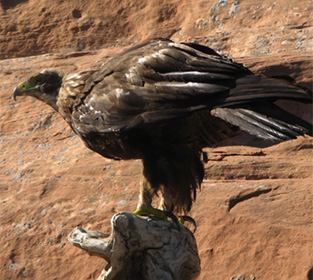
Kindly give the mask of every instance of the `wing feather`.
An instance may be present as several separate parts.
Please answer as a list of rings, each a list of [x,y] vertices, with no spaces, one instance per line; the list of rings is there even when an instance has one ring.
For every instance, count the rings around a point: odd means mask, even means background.
[[[240,127],[250,132],[254,129],[263,137],[270,134],[275,138],[284,138],[285,126],[280,123],[270,124],[274,120],[270,116],[266,118],[262,113],[250,114],[248,109],[238,110],[241,105],[253,102],[268,100],[270,102],[279,98],[299,100],[305,102],[312,102],[312,96],[310,92],[297,86],[290,81],[279,79],[260,77],[254,75],[247,68],[224,57],[207,47],[189,43],[181,44],[166,40],[156,40],[130,49],[107,63],[103,69],[94,72],[84,86],[83,97],[80,97],[73,113],[75,126],[82,131],[108,132],[113,131],[124,131],[138,126],[167,121],[186,116],[192,112],[206,108],[210,109],[235,106],[236,108],[215,111],[215,116]],[[75,89],[82,88],[81,82],[78,83],[74,81],[72,85]],[[287,131],[288,137],[294,136],[294,132]],[[265,107],[269,104],[262,103]],[[296,131],[296,127],[290,129]]]

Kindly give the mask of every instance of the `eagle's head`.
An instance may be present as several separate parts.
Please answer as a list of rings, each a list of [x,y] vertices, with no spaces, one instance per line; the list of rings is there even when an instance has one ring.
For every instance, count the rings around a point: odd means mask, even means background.
[[[56,103],[58,98],[59,90],[62,84],[62,80],[65,73],[59,70],[53,69],[45,69],[40,72],[33,75],[24,82],[20,83],[14,90],[13,95],[15,101],[17,96],[31,96],[48,104],[56,109]]]

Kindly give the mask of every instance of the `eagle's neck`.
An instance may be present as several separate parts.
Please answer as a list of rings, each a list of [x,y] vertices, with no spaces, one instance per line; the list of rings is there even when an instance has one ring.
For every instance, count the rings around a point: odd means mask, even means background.
[[[55,92],[47,94],[44,93],[44,95],[46,95],[44,102],[52,107],[55,111],[59,112],[59,107],[58,109],[57,103],[59,94],[59,90],[58,88]]]
[[[65,91],[64,87],[61,87],[59,90],[57,97],[56,103],[54,104],[55,108],[51,105],[56,111],[60,113],[60,114],[64,119],[67,122],[71,125],[73,121],[72,116],[74,104],[77,96],[74,95],[70,96],[66,90]]]

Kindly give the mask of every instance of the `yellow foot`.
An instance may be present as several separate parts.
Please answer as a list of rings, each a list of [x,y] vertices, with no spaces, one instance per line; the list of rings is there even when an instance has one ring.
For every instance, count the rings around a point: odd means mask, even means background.
[[[168,218],[171,218],[174,222],[178,221],[177,217],[175,215],[168,211],[165,211],[154,208],[150,206],[150,207],[144,209],[139,207],[132,213],[139,216],[148,216],[153,215],[158,218],[164,220],[168,220]]]
[[[178,221],[182,224],[185,224],[185,222],[188,222],[192,224],[194,228],[192,232],[194,233],[196,230],[197,226],[195,221],[192,217],[185,215],[181,216],[179,216],[177,217]]]
[[[173,222],[177,224],[177,225],[179,229],[178,223],[185,224],[183,223],[188,222],[192,224],[194,228],[193,232],[195,232],[196,228],[196,223],[194,219],[192,217],[188,216],[176,216],[171,212],[158,209],[154,208],[150,206],[151,207],[149,207],[145,209],[141,208],[138,208],[132,213],[139,216],[148,216],[152,215],[160,219],[165,220],[170,220],[167,218],[170,218]]]

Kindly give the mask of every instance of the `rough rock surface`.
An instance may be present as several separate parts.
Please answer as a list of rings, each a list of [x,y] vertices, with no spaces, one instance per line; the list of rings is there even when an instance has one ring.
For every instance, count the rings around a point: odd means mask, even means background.
[[[104,265],[104,260],[84,254],[67,242],[66,235],[77,226],[107,232],[112,214],[122,211],[132,211],[136,207],[141,169],[140,161],[118,162],[106,159],[89,151],[52,109],[34,100],[20,98],[16,104],[11,97],[12,89],[30,74],[48,67],[57,67],[72,70],[100,67],[102,63],[125,47],[152,37],[163,37],[204,43],[245,64],[257,73],[272,75],[289,75],[305,86],[312,87],[312,3],[306,0],[274,1],[225,0],[109,1],[66,0],[68,1],[2,0],[0,4],[0,106],[0,242],[2,246],[0,257],[0,279],[97,279]],[[201,259],[201,272],[199,279],[207,280],[234,279],[311,279],[313,263],[313,197],[312,193],[313,147],[312,137],[304,137],[269,147],[264,143],[244,135],[232,141],[233,146],[222,145],[208,150],[210,160],[206,167],[206,179],[190,214],[198,223],[196,238]],[[283,104],[306,119],[312,119],[309,106]],[[236,145],[244,141],[248,146]]]

